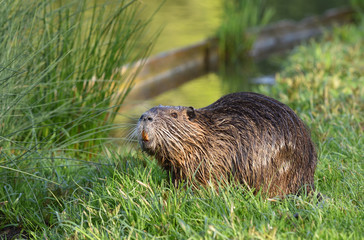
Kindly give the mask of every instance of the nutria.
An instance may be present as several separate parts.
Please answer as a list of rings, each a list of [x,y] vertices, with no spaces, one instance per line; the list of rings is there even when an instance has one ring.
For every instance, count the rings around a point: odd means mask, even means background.
[[[308,130],[300,118],[289,107],[278,101],[269,97],[255,93],[242,92],[230,94],[222,97],[207,107],[196,109],[192,107],[172,106],[159,106],[151,108],[140,117],[137,128],[138,140],[142,149],[151,155],[155,156],[161,166],[171,174],[173,181],[178,184],[181,180],[204,185],[211,184],[215,185],[220,181],[236,181],[253,189],[255,193],[261,190],[270,197],[291,194],[299,194],[302,190],[311,192],[314,188],[314,175],[317,159],[316,152]]]

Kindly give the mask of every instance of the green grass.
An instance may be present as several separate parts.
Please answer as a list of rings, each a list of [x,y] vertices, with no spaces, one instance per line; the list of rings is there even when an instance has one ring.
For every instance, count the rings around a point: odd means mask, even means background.
[[[144,37],[145,21],[138,20],[137,1],[119,1],[119,3],[99,4],[95,1],[18,1],[1,1],[0,32],[0,62],[1,104],[0,109],[1,143],[4,148],[18,152],[25,151],[17,143],[31,142],[38,146],[51,146],[53,150],[57,147],[60,151],[72,149],[90,151],[99,144],[98,138],[106,137],[111,124],[132,84],[132,73],[122,73],[116,69],[128,63],[144,57],[148,52],[148,47],[140,46],[140,38]]]
[[[208,187],[192,190],[188,187],[175,188],[170,186],[168,178],[155,162],[138,151],[132,153],[107,147],[90,156],[83,154],[77,159],[69,157],[61,151],[27,146],[28,150],[20,153],[2,148],[0,164],[0,231],[11,228],[24,231],[27,236],[33,239],[116,239],[124,238],[137,239],[147,238],[153,239],[364,239],[363,183],[364,145],[364,47],[364,21],[357,26],[347,26],[335,29],[334,34],[327,34],[322,41],[315,41],[295,49],[285,62],[282,70],[277,76],[277,83],[274,87],[260,86],[254,90],[274,97],[292,107],[310,128],[319,153],[319,162],[315,177],[316,189],[327,197],[324,202],[317,202],[315,197],[292,197],[281,200],[270,200],[233,185],[222,186],[218,192]]]

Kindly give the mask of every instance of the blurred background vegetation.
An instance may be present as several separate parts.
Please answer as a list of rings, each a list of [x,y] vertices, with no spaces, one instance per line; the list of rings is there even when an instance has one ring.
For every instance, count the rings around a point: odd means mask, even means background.
[[[249,49],[253,39],[246,41],[241,41],[241,37],[245,35],[245,28],[263,24],[268,22],[273,22],[285,19],[299,20],[303,18],[323,13],[327,9],[350,5],[347,0],[322,0],[318,1],[312,0],[295,0],[288,4],[284,0],[237,1],[203,0],[199,1],[187,0],[183,1],[166,1],[161,7],[150,23],[149,30],[156,31],[164,27],[152,51],[153,54],[194,43],[223,32],[224,26],[231,25],[236,27],[224,29],[230,31],[230,35],[234,34],[235,44],[239,44],[242,51]],[[189,82],[175,89],[162,94],[153,99],[139,103],[134,114],[124,113],[133,116],[146,110],[155,105],[161,104],[166,105],[180,105],[202,107],[214,101],[227,92],[247,90],[248,81],[253,78],[268,75],[274,75],[274,72],[279,70],[283,59],[278,56],[274,56],[269,59],[255,64],[247,58],[229,65],[220,74],[209,74]],[[159,1],[150,0],[146,4],[145,12],[159,6]],[[240,3],[249,8],[240,9],[230,7]],[[241,22],[231,23],[238,18]],[[135,104],[134,100],[125,104]],[[267,14],[264,19],[263,13]],[[244,11],[249,12],[248,16]]]

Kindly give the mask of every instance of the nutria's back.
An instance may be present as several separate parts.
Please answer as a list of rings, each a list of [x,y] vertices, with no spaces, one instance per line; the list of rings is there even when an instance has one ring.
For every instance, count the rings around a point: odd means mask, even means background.
[[[271,98],[255,93],[235,93],[224,96],[211,105],[203,108],[160,106],[152,108],[141,116],[138,125],[138,134],[139,142],[143,150],[156,157],[162,167],[172,174],[173,179],[177,183],[182,180],[187,180],[197,184],[215,183],[219,180],[226,181],[235,180],[257,191],[261,189],[270,196],[290,194],[296,194],[303,187],[308,191],[314,189],[314,175],[317,159],[316,152],[309,133],[304,124],[289,107]]]

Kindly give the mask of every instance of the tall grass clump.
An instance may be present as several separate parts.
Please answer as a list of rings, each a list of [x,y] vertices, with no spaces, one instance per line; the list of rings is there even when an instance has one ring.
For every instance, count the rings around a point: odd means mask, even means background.
[[[252,47],[254,36],[250,33],[246,32],[248,28],[258,27],[267,24],[273,15],[273,10],[270,8],[266,8],[265,4],[265,0],[260,0],[256,1],[252,0],[229,0],[223,2],[223,13],[221,26],[219,28],[217,34],[219,41],[219,48],[220,58],[223,63],[233,63],[239,60],[243,60],[247,57],[247,53]]]
[[[145,16],[140,17],[140,2],[132,0],[124,0],[109,2],[102,4],[98,1],[74,0],[55,0],[35,1],[6,0],[0,2],[0,238],[4,238],[1,229],[14,226],[35,230],[52,222],[48,210],[53,201],[59,201],[51,197],[61,198],[70,193],[71,189],[82,182],[89,182],[97,176],[91,169],[99,169],[100,164],[92,161],[99,161],[102,151],[102,145],[108,137],[108,131],[114,127],[113,120],[132,85],[135,72],[117,70],[122,66],[143,58],[148,54],[150,46],[144,31],[147,23]]]
[[[138,18],[137,5],[136,1],[121,1],[107,5],[98,5],[96,1],[49,1],[1,1],[1,57],[1,110],[0,114],[2,143],[3,149],[21,150],[16,146],[26,143],[37,143],[37,146],[50,144],[60,149],[89,149],[96,145],[98,138],[106,137],[108,130],[132,83],[132,76],[116,70],[120,66],[143,57],[148,52],[148,48],[138,49],[145,25]]]

